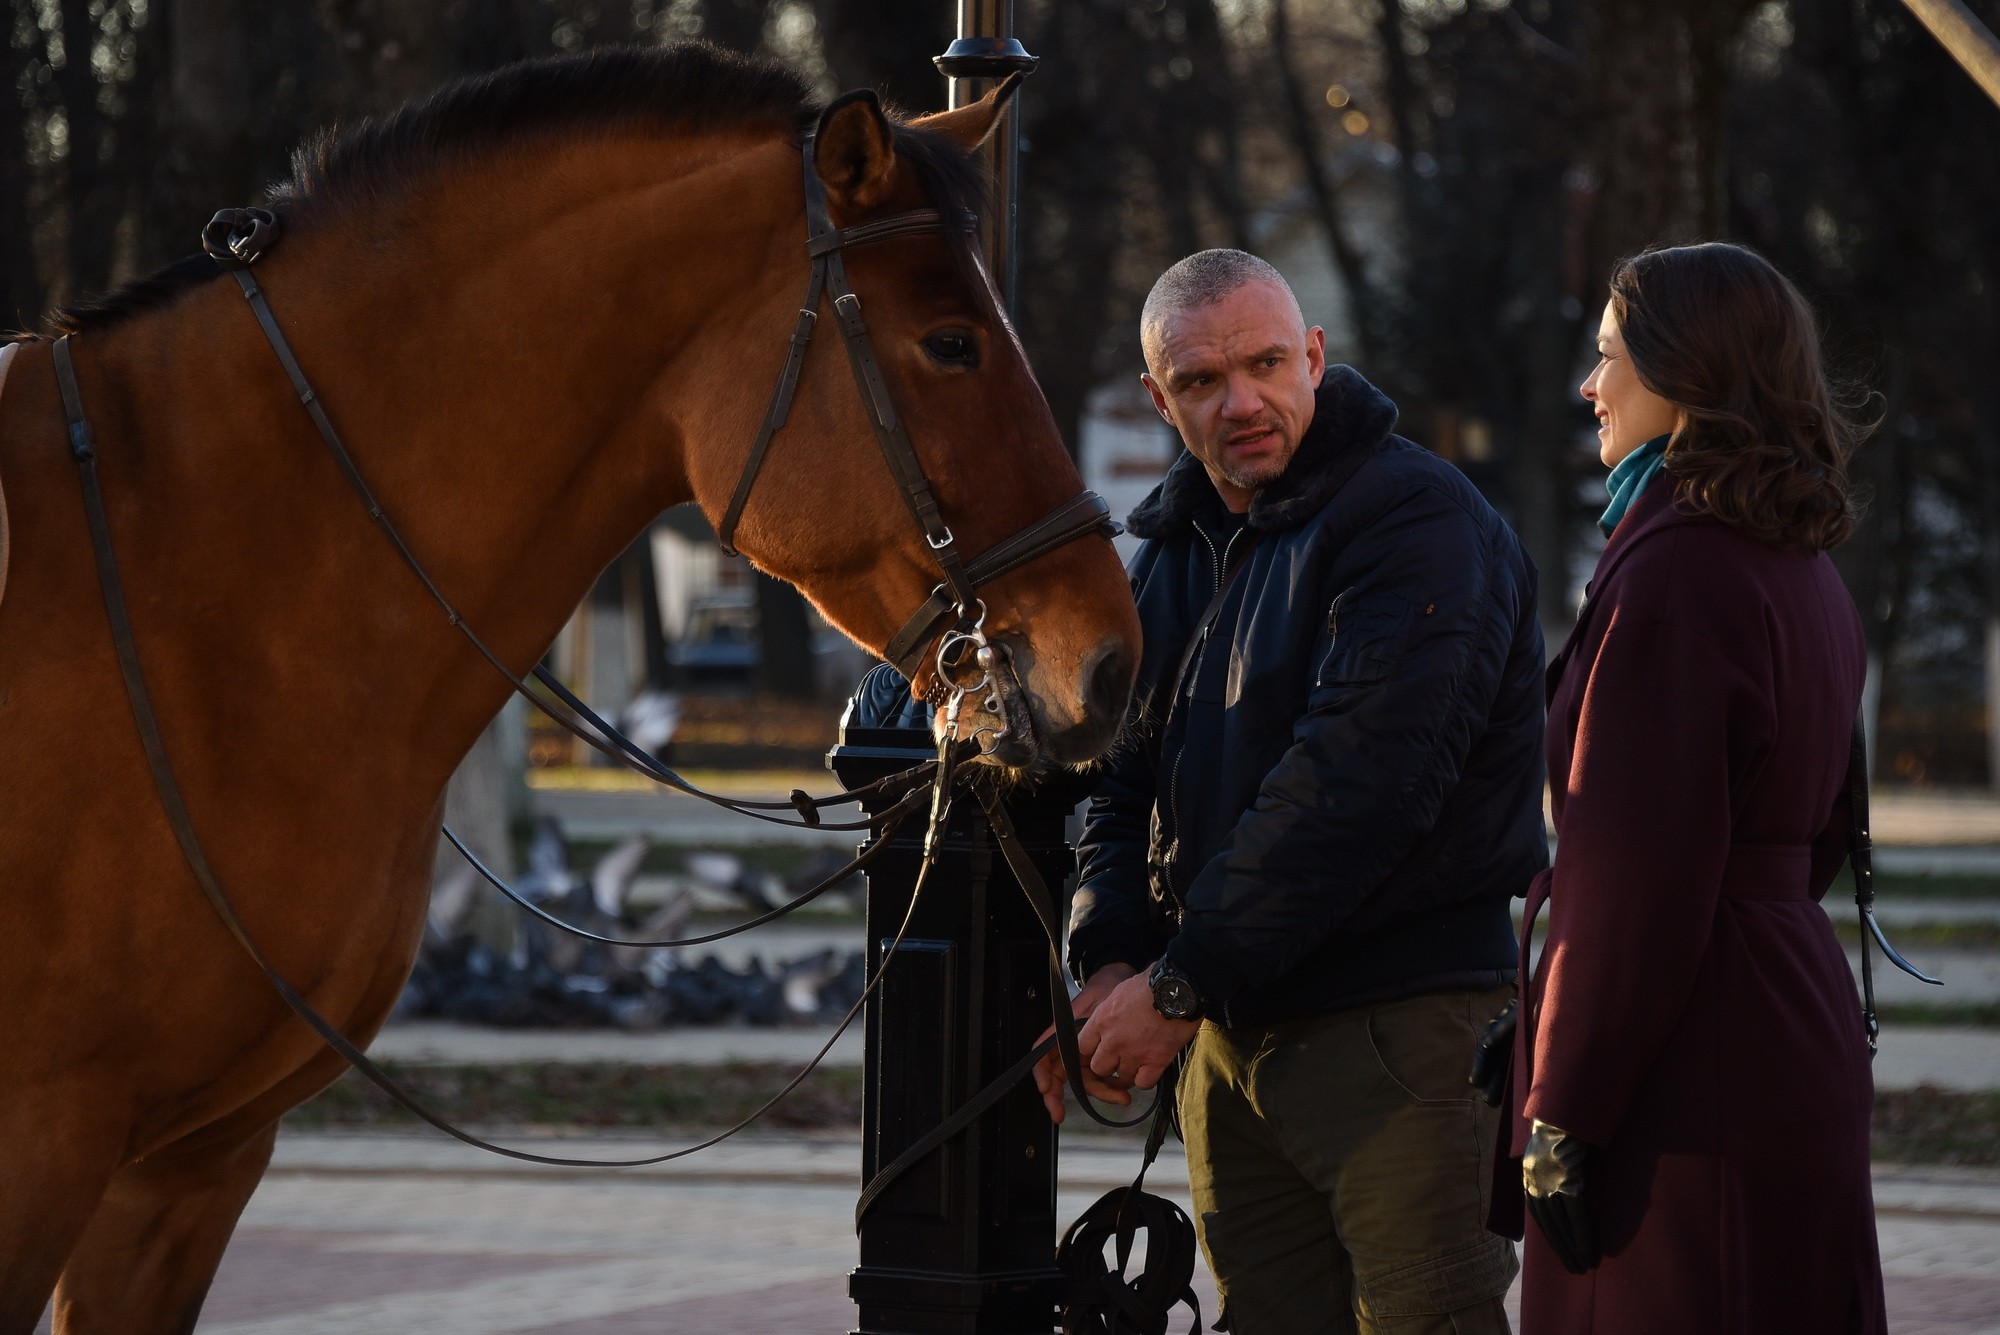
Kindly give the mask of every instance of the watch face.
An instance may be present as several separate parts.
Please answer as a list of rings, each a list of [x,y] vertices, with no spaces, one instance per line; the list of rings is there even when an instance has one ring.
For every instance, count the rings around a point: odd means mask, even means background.
[[[1156,1007],[1166,1018],[1183,1019],[1191,1017],[1198,1007],[1198,997],[1193,986],[1185,979],[1170,975],[1159,979],[1154,988]]]

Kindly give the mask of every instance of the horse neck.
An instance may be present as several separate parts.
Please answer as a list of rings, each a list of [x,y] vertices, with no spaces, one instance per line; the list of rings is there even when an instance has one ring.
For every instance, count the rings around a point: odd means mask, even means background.
[[[522,672],[555,636],[598,572],[664,508],[689,498],[683,438],[694,426],[748,446],[760,407],[749,383],[775,381],[783,339],[744,347],[737,386],[685,382],[673,366],[701,345],[783,325],[794,277],[769,251],[781,231],[795,243],[802,224],[774,184],[797,151],[766,134],[757,142],[689,141],[677,154],[653,142],[562,150],[546,164],[498,163],[464,170],[436,190],[370,217],[315,226],[276,248],[255,270],[282,326],[369,486],[432,578],[502,659]],[[144,438],[135,485],[159,531],[145,579],[154,598],[183,608],[166,633],[200,637],[214,627],[195,610],[222,605],[240,663],[265,672],[236,690],[297,691],[299,673],[318,685],[328,734],[351,740],[356,729],[412,737],[441,777],[505,697],[506,683],[481,664],[369,521],[310,424],[232,281],[222,280],[147,326],[103,341],[123,433]],[[338,708],[365,681],[368,711]]]

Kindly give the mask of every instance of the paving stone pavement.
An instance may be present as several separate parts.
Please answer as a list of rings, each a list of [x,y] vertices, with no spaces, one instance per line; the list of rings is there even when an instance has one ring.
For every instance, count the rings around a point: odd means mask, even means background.
[[[596,1176],[481,1160],[457,1146],[418,1136],[295,1135],[283,1139],[275,1165],[247,1209],[204,1311],[201,1335],[343,1335],[399,1330],[435,1335],[833,1335],[853,1329],[844,1276],[855,1260],[851,1220],[859,1147],[853,1140],[766,1138],[732,1146],[729,1154],[643,1173]],[[1876,1189],[1892,1331],[1900,1335],[2000,1335],[2000,1172],[1878,1167]],[[1065,1146],[1061,1213],[1069,1219],[1137,1165],[1134,1147],[1077,1138]],[[1169,1156],[1150,1183],[1187,1206],[1184,1165]],[[607,1153],[640,1149],[645,1140],[608,1138],[561,1141],[567,1148]],[[1196,1276],[1205,1318],[1214,1317],[1214,1290],[1205,1273]]]
[[[854,844],[854,834],[747,821],[695,799],[656,788],[642,779],[593,770],[583,774],[540,771],[531,776],[531,806],[537,815],[554,815],[573,837],[611,839],[641,831],[658,842],[728,847],[767,843],[799,843],[832,847]],[[1871,803],[1878,864],[1885,870],[1991,874],[2000,868],[2000,800],[1983,791],[1948,792],[1877,787]],[[748,783],[719,785],[735,797],[784,799],[794,787],[825,795],[835,784],[827,772],[807,770],[746,776]],[[855,808],[829,809],[828,820],[853,819]]]
[[[709,1065],[741,1060],[801,1065],[824,1043],[826,1031],[819,1028],[684,1028],[652,1032],[498,1029],[416,1020],[386,1027],[368,1050],[377,1058],[424,1064],[572,1062]],[[1877,1089],[1902,1089],[1924,1084],[1963,1090],[2000,1089],[2000,1029],[1972,1027],[1885,1025],[1874,1073]],[[829,1065],[860,1066],[864,1054],[858,1025],[843,1036],[826,1059]]]

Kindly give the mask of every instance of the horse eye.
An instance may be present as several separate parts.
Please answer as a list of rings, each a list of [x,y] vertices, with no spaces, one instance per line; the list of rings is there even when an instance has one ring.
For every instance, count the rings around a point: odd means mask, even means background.
[[[928,336],[922,340],[922,345],[929,356],[941,364],[960,367],[976,367],[978,363],[977,345],[971,333],[961,330],[946,330]]]

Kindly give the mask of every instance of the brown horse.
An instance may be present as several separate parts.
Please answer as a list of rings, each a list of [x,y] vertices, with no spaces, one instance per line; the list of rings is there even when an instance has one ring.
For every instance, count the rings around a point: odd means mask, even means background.
[[[970,156],[1000,113],[993,100],[904,126],[864,96],[821,112],[795,74],[694,47],[529,64],[474,81],[307,150],[278,202],[285,237],[255,271],[366,477],[432,575],[516,671],[536,661],[599,570],[666,506],[693,498],[714,518],[728,499],[779,371],[807,269],[800,157],[803,133],[819,124],[814,162],[839,226],[930,205],[951,216],[976,201]],[[508,689],[452,630],[373,526],[315,436],[236,287],[204,260],[66,313],[144,666],[193,819],[250,932],[314,1007],[364,1042],[388,1014],[419,944],[443,785]],[[134,733],[100,599],[48,341],[14,346],[0,421],[14,569],[0,609],[0,1018],[0,1335],[29,1332],[53,1290],[58,1331],[136,1334],[190,1330],[237,1217],[268,1161],[279,1115],[330,1082],[340,1063],[286,1010],[207,907],[176,849]],[[958,240],[932,233],[856,249],[848,260],[887,379],[959,543],[975,554],[1075,495],[1081,485],[988,282]],[[800,586],[835,625],[878,652],[936,582],[936,568],[891,483],[836,339],[820,339],[736,538],[759,566]],[[984,588],[990,631],[1017,668],[1001,707],[1028,718],[1043,758],[1081,762],[1110,742],[1129,691],[1140,633],[1123,575],[1108,542],[1075,541]]]

